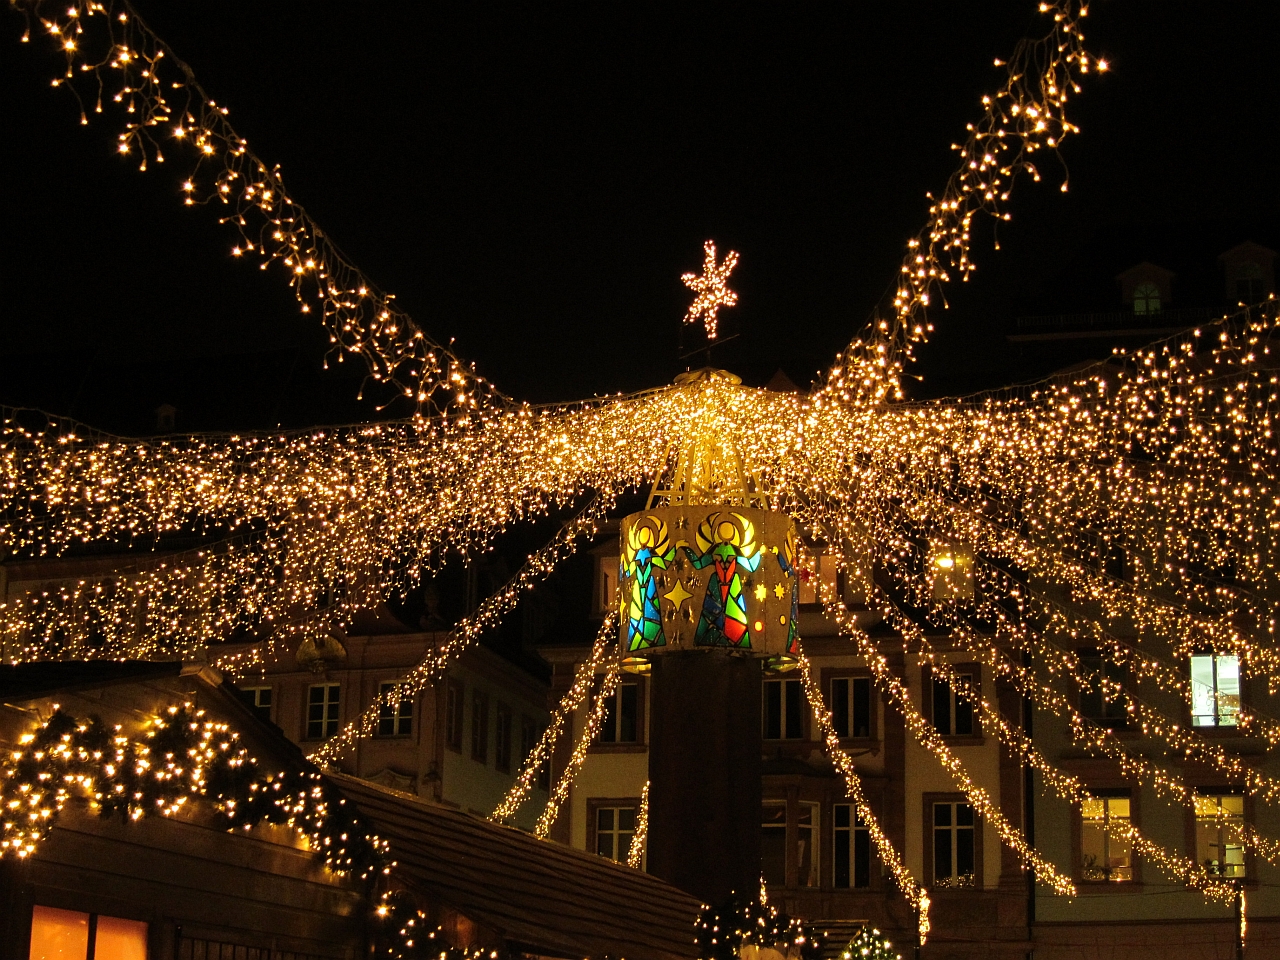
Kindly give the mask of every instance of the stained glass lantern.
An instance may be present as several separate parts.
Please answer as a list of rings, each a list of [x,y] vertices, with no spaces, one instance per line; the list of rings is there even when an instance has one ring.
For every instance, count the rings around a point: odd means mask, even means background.
[[[645,658],[673,651],[714,650],[765,658],[792,656],[798,652],[796,530],[789,515],[745,505],[685,505],[654,507],[626,517],[621,523],[620,618],[624,657]]]

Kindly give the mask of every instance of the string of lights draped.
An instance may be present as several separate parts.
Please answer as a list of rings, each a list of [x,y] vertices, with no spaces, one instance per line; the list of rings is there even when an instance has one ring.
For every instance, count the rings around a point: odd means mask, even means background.
[[[182,169],[184,204],[217,208],[220,222],[233,226],[238,238],[231,255],[257,257],[263,270],[279,264],[304,314],[317,313],[332,345],[328,356],[341,363],[351,356],[367,364],[369,378],[425,409],[465,415],[486,405],[510,403],[450,349],[436,342],[348,259],[289,192],[278,165],[270,166],[256,155],[228,121],[229,109],[209,98],[186,64],[149,28],[128,0],[9,0],[28,20],[23,43],[42,32],[51,38],[65,57],[65,70],[52,84],[72,91],[79,105],[81,124],[111,108],[123,116],[116,149],[138,159],[140,170],[170,161]]]
[[[714,379],[576,404],[536,407],[509,402],[416,328],[341,258],[183,69],[172,82],[163,71],[177,61],[122,2],[54,6],[23,0],[15,4],[63,47],[70,73],[57,83],[98,85],[127,112],[120,146],[154,163],[165,137],[195,146],[189,200],[224,203],[245,251],[284,266],[304,309],[317,305],[339,354],[362,355],[375,380],[393,382],[423,407],[415,421],[297,433],[130,441],[6,410],[0,438],[0,546],[10,558],[51,561],[90,546],[115,546],[130,556],[125,568],[59,578],[55,587],[19,593],[0,604],[5,659],[187,656],[217,637],[265,637],[228,668],[247,670],[276,654],[270,641],[319,637],[420,575],[482,554],[512,525],[655,482],[682,438],[702,430],[736,438],[742,463],[807,530],[829,531],[827,547],[922,655],[929,635],[947,635],[1045,708],[1062,715],[1079,742],[1184,803],[1189,788],[1159,764],[1144,763],[1084,722],[1063,690],[1094,690],[1099,683],[1068,651],[1092,642],[1104,658],[1188,707],[1192,692],[1167,664],[1203,649],[1239,657],[1242,675],[1280,684],[1275,628],[1277,500],[1275,304],[1263,304],[1081,373],[1028,387],[927,403],[901,403],[900,374],[931,329],[927,313],[946,280],[971,276],[970,242],[978,215],[1007,220],[1011,186],[1076,130],[1064,111],[1083,74],[1106,66],[1084,52],[1080,2],[1040,5],[1051,26],[1043,39],[1021,44],[962,146],[958,172],[930,205],[928,224],[909,246],[890,310],[844,350],[819,389],[806,396],[769,393]],[[875,641],[833,607],[916,739],[951,773],[1002,839],[1056,891],[1073,887],[1030,846],[919,713]],[[1177,754],[1204,759],[1260,796],[1273,789],[1210,741],[1172,722],[1169,706],[1128,698],[1145,734]],[[995,731],[1066,797],[1086,796],[994,711],[986,711]],[[1175,876],[1210,893],[1219,886],[1181,861],[1146,846]],[[1057,650],[1046,682],[1007,654]],[[1275,743],[1280,724],[1247,708],[1240,726]],[[539,744],[544,760],[583,693]],[[1248,843],[1265,854],[1278,848],[1254,831]],[[182,537],[199,539],[198,549],[167,550]],[[451,647],[451,656],[477,635],[481,623]],[[593,655],[590,674],[613,668]],[[537,762],[520,772],[525,793]],[[915,880],[894,874],[905,893]]]

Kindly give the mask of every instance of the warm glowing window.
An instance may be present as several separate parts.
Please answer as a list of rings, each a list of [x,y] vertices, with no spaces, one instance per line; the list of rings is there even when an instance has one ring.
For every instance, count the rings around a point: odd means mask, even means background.
[[[379,687],[380,697],[387,699],[380,704],[377,731],[378,736],[386,737],[407,736],[412,732],[413,697],[406,690],[396,700],[398,683],[382,683]]]
[[[1082,880],[1089,882],[1126,882],[1133,880],[1132,843],[1129,833],[1131,822],[1131,799],[1127,791],[1106,794],[1100,791],[1098,795],[1083,802],[1081,808],[1081,860]]]
[[[974,598],[974,559],[972,550],[945,543],[931,545],[928,560],[928,578],[931,599],[936,602],[971,602]]]
[[[856,808],[851,804],[837,804],[833,806],[834,824],[834,887],[839,888],[870,888],[871,864],[871,841],[868,827],[857,814]]]
[[[1238,878],[1246,876],[1246,868],[1243,841],[1244,827],[1244,799],[1243,795],[1203,793],[1198,792],[1195,801],[1196,829],[1196,859],[1208,874]]]
[[[35,905],[32,914],[29,960],[113,960],[146,960],[148,926],[144,922]]]
[[[1133,310],[1136,315],[1160,314],[1161,310],[1161,298],[1158,286],[1154,283],[1148,282],[1139,283],[1134,289],[1133,300]]]
[[[1238,658],[1233,655],[1202,654],[1192,656],[1190,665],[1192,692],[1192,725],[1199,727],[1232,727],[1237,725],[1240,706],[1240,679]]]
[[[838,599],[837,587],[838,583],[837,562],[834,556],[822,554],[816,554],[811,557],[812,568],[802,568],[799,572],[800,579],[798,601],[802,604],[816,604],[822,602],[824,594],[828,599]]]

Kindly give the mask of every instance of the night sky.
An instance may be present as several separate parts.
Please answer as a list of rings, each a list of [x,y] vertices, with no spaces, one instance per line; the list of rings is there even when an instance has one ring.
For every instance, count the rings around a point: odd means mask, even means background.
[[[732,284],[742,303],[721,315],[732,340],[714,359],[759,384],[780,368],[804,387],[860,327],[894,278],[904,242],[926,218],[925,190],[941,189],[956,160],[949,149],[1001,78],[991,59],[1009,56],[1018,37],[1043,30],[1033,0],[748,5],[336,3],[222,0],[137,1],[140,12],[185,61],[264,161],[281,163],[293,193],[353,260],[439,340],[449,339],[507,394],[538,402],[667,383],[678,369],[679,321],[690,298],[678,275],[700,269],[703,239],[742,253]],[[109,429],[146,432],[159,402],[177,405],[179,429],[272,427],[387,416],[354,401],[357,371],[320,372],[323,332],[297,309],[279,271],[262,272],[228,255],[235,238],[209,210],[180,205],[180,163],[141,172],[113,152],[118,115],[81,128],[71,96],[49,86],[61,62],[43,37],[21,46],[22,18],[0,10],[0,220],[0,403],[32,404]],[[937,320],[939,335],[921,354],[919,396],[1000,385],[1028,374],[1002,345],[1008,318],[1064,284],[1063,265],[1085,259],[1102,236],[1200,229],[1267,243],[1280,215],[1280,159],[1271,144],[1280,116],[1274,69],[1275,1],[1099,0],[1087,20],[1089,46],[1115,69],[1089,83],[1073,117],[1084,132],[1065,146],[1072,191],[1059,193],[1060,170],[1050,166],[1044,185],[1023,184],[996,254],[985,230],[974,248],[981,271]]]

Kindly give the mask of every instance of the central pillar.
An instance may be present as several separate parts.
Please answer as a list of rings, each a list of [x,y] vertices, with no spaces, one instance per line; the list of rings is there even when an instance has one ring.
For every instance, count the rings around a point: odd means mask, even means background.
[[[735,892],[754,897],[759,889],[762,746],[761,736],[762,660],[754,658],[726,656],[721,653],[690,651],[669,653],[653,659],[650,683],[649,816],[646,871],[715,906]]]

